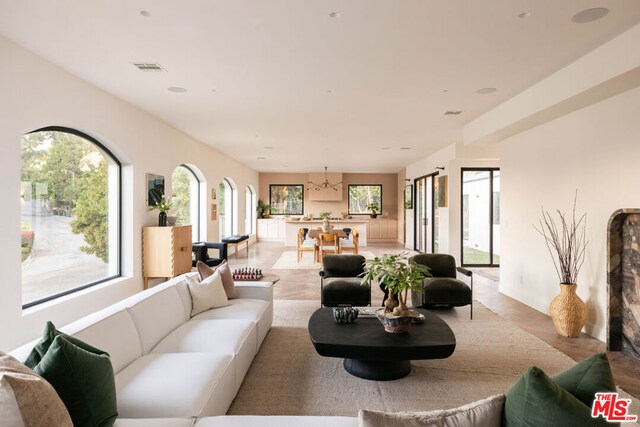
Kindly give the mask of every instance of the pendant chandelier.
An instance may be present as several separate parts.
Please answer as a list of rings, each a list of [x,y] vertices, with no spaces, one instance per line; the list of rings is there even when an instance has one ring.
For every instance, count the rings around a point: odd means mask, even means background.
[[[307,190],[314,190],[318,191],[326,189],[332,189],[337,192],[341,187],[342,181],[335,183],[330,183],[327,176],[327,166],[325,166],[325,178],[324,182],[320,183],[315,183],[310,180],[308,181],[308,185]]]

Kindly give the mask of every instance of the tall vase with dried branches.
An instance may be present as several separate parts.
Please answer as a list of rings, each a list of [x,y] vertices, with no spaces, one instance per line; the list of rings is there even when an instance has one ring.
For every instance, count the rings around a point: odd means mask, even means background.
[[[558,223],[549,212],[542,209],[542,217],[539,221],[539,226],[533,226],[544,238],[560,281],[560,293],[550,302],[550,315],[556,329],[559,334],[566,337],[578,337],[586,321],[587,315],[587,305],[576,295],[577,283],[577,277],[584,261],[585,253],[588,242],[586,238],[586,213],[577,218],[576,212],[577,196],[576,192],[572,213],[570,217],[557,209]]]

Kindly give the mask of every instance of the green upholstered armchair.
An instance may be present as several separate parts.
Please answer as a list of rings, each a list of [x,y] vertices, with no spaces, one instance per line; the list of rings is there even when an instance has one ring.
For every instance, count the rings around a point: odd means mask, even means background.
[[[424,293],[412,292],[412,297],[413,305],[426,308],[433,307],[456,307],[470,305],[470,317],[472,320],[473,306],[473,274],[471,271],[461,267],[456,268],[454,256],[446,254],[419,254],[409,258],[417,263],[425,265],[429,268],[432,275],[424,280]],[[470,278],[470,286],[456,277],[458,272]]]
[[[368,306],[371,302],[371,288],[370,283],[362,284],[362,279],[360,276],[364,271],[365,258],[360,255],[355,255],[329,254],[324,256],[323,261],[323,267],[319,272],[321,279],[321,306],[333,307],[342,306]]]

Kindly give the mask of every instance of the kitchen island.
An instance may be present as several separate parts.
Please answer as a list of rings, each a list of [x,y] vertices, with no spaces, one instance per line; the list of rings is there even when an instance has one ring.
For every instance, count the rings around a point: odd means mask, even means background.
[[[289,220],[285,220],[285,246],[297,247],[297,233],[300,228],[304,228],[315,229],[322,226],[323,222],[322,220],[309,220],[305,221],[301,220],[296,221],[288,219]],[[330,220],[330,224],[333,225],[334,229],[350,228],[353,230],[357,230],[359,234],[359,247],[363,247],[367,245],[367,225],[369,221],[368,219],[339,219],[337,220]]]

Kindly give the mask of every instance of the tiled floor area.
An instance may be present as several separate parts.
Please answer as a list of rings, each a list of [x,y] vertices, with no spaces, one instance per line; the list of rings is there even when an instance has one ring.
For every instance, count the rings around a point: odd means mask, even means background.
[[[474,298],[505,319],[511,321],[564,353],[575,360],[582,360],[595,352],[605,350],[605,344],[585,334],[578,338],[565,338],[558,336],[549,317],[517,301],[498,292],[498,283],[491,278],[491,274],[476,274],[474,281]],[[250,246],[249,255],[243,250],[237,255],[233,254],[229,258],[230,267],[237,268],[246,266],[261,268],[265,274],[270,273],[278,275],[280,279],[274,288],[274,299],[305,300],[317,300],[319,305],[319,279],[317,270],[270,270],[285,249],[282,243],[274,242],[259,242]],[[608,355],[613,367],[616,382],[629,393],[640,399],[640,361],[616,352]],[[378,254],[403,251],[402,245],[391,243],[381,243],[367,246],[365,250]],[[381,304],[382,292],[376,287],[372,287],[372,304]],[[304,253],[304,257],[311,257],[312,253]],[[295,248],[286,248],[287,251],[295,251]]]

